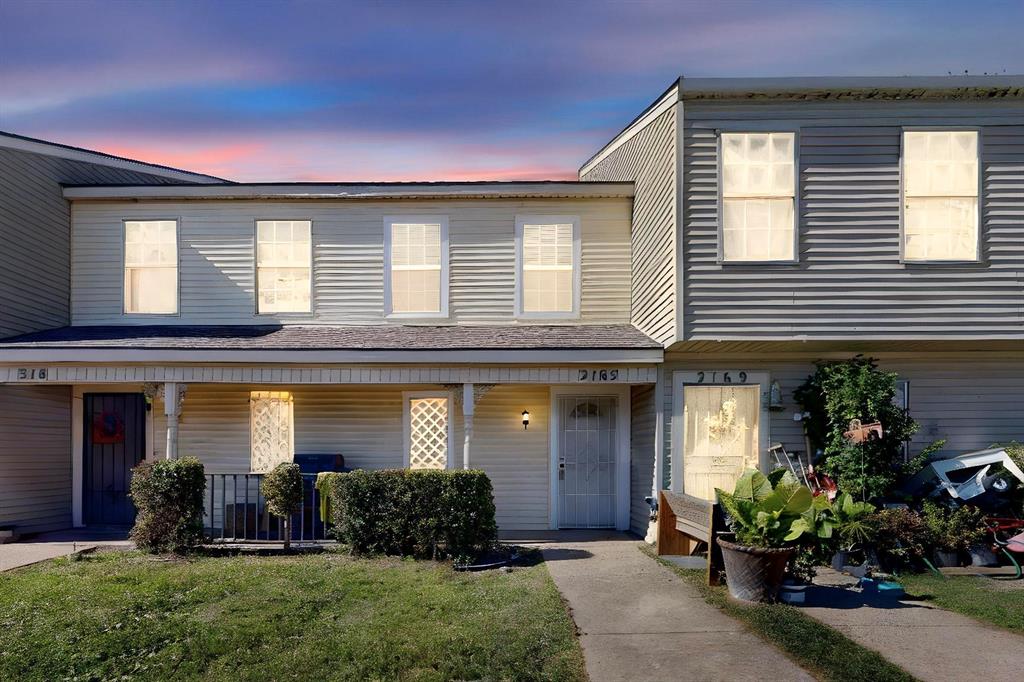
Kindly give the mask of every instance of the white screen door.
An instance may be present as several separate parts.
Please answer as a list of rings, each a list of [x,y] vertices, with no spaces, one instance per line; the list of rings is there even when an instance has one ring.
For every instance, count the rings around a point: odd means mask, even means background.
[[[715,500],[715,487],[731,491],[740,473],[747,468],[757,468],[759,463],[760,389],[759,385],[741,385],[737,386],[684,386],[684,400],[683,493],[705,500]]]
[[[615,527],[615,509],[616,487],[615,479],[617,431],[616,419],[618,404],[617,398],[609,396],[567,396],[559,398],[558,406],[560,410],[558,492],[559,528],[598,528]]]

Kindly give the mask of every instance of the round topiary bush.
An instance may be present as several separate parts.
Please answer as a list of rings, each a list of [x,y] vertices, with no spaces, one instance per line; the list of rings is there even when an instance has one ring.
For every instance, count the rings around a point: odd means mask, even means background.
[[[265,475],[261,484],[261,491],[266,499],[267,508],[270,513],[283,519],[284,525],[284,550],[290,550],[291,528],[291,515],[300,512],[303,500],[303,481],[300,468],[296,463],[280,463],[272,470]]]

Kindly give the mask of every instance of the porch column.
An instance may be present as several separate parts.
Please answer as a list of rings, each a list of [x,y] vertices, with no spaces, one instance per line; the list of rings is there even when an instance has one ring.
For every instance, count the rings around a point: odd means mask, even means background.
[[[474,386],[472,383],[464,383],[463,387],[462,404],[464,423],[463,467],[463,469],[470,469],[470,451],[473,432],[473,423],[475,403]]]
[[[178,458],[178,433],[179,419],[186,389],[186,385],[175,382],[164,383],[164,410],[167,418],[166,451],[165,457],[170,460]]]

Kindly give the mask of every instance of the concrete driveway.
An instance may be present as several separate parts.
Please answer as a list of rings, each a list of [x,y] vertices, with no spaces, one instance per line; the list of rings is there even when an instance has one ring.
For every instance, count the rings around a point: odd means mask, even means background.
[[[40,534],[27,540],[0,545],[0,572],[71,554],[75,552],[105,547],[113,547],[127,550],[134,546],[127,540],[123,531],[103,531],[80,529]]]
[[[707,603],[694,589],[638,549],[639,541],[625,534],[577,532],[559,534],[558,539],[529,543],[540,548],[553,579],[572,610],[572,616],[579,629],[588,673],[593,682],[625,680],[726,681],[733,682],[770,680],[777,682],[814,679],[786,656]]]

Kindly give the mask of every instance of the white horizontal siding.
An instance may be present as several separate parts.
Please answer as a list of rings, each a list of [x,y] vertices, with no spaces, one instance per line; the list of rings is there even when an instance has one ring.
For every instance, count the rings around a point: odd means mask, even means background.
[[[14,525],[20,534],[67,528],[71,526],[72,483],[71,464],[71,388],[66,386],[0,386],[0,525]]]
[[[633,208],[633,245],[632,320],[634,325],[659,342],[667,344],[673,342],[676,331],[676,276],[675,239],[677,198],[676,109],[670,108],[580,177],[584,181],[632,181],[636,184]]]
[[[810,338],[853,338],[1024,337],[1024,105],[1017,103],[890,102],[871,104],[797,102],[784,105],[687,103],[684,127],[684,252],[685,330],[688,339],[786,338],[804,334]],[[902,126],[981,126],[983,262],[975,266],[901,264],[899,259],[900,143]],[[755,266],[717,263],[717,179],[716,132],[718,128],[741,129],[748,126],[758,129],[799,130],[800,201],[799,264]]]
[[[74,324],[269,324],[280,322],[359,324],[384,322],[383,219],[385,215],[436,215],[449,217],[450,263],[450,321],[462,323],[500,323],[514,320],[515,262],[514,229],[516,214],[580,215],[582,238],[582,294],[580,318],[572,323],[628,323],[630,302],[630,203],[628,199],[502,200],[311,202],[212,201],[135,203],[79,202],[73,208],[72,320]],[[312,219],[313,257],[313,312],[309,315],[257,315],[255,311],[253,243],[254,221],[259,218]],[[179,220],[179,262],[180,314],[172,316],[122,316],[122,219],[175,218]]]

